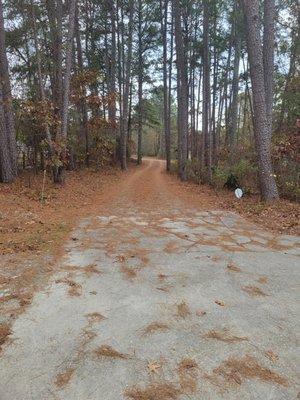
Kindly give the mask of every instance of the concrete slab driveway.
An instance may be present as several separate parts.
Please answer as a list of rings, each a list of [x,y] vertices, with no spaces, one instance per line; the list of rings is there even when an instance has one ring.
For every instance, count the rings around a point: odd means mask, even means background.
[[[66,247],[66,254],[48,289],[36,295],[30,308],[13,325],[12,343],[7,344],[0,359],[0,400],[43,400],[50,399],[73,400],[167,400],[171,399],[290,400],[299,398],[297,385],[299,316],[299,237],[280,236],[265,232],[230,212],[207,210],[184,201],[178,188],[162,173],[162,162],[148,160],[145,167],[139,169],[111,194],[98,216],[82,221]]]

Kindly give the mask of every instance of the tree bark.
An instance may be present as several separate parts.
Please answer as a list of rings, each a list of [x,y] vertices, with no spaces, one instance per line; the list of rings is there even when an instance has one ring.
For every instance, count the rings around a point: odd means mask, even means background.
[[[14,117],[12,102],[11,87],[10,82],[9,69],[6,52],[5,33],[4,25],[3,8],[2,0],[0,2],[0,68],[1,90],[1,99],[3,110],[3,116],[4,120],[1,124],[1,128],[5,127],[3,134],[7,143],[7,149],[8,155],[10,162],[10,168],[11,172],[6,175],[12,175],[10,179],[5,181],[12,181],[17,174],[17,152],[16,139]]]
[[[170,120],[168,87],[168,67],[167,34],[168,12],[168,8],[169,0],[160,0],[161,18],[161,32],[163,44],[163,85],[164,107],[163,117],[164,119],[164,132],[165,140],[166,170],[170,172],[171,159],[171,155],[170,153],[171,149],[171,145],[170,141],[171,139],[170,124]]]
[[[271,159],[271,127],[268,120],[266,101],[265,85],[264,80],[264,69],[262,44],[260,34],[259,5],[259,0],[254,0],[250,1],[246,0],[242,0],[246,23],[247,37],[247,41],[253,96],[254,120],[254,129],[256,148],[258,159],[259,172],[261,196],[264,201],[271,201],[278,198],[278,191],[274,176]]]
[[[203,93],[202,116],[202,166],[207,168],[209,183],[212,179],[212,171],[211,148],[211,139],[209,127],[210,107],[211,102],[210,95],[210,57],[209,34],[209,7],[208,0],[203,0]]]
[[[234,62],[232,84],[232,101],[229,114],[228,125],[228,140],[231,151],[232,150],[237,141],[238,115],[238,105],[239,83],[239,70],[241,54],[241,43],[242,45],[241,37],[239,16],[239,12],[237,9],[238,4],[236,4],[234,15],[234,54]]]
[[[177,78],[178,86],[177,90],[178,102],[178,133],[179,141],[178,145],[179,159],[179,175],[182,181],[187,180],[187,160],[188,128],[188,82],[186,62],[186,54],[183,37],[182,26],[182,12],[179,0],[173,0],[173,6],[175,29],[176,56],[177,72],[178,76]]]
[[[121,168],[126,171],[127,167],[127,138],[129,110],[129,99],[130,91],[131,73],[132,55],[133,33],[133,22],[134,8],[134,4],[133,0],[130,0],[129,9],[128,34],[127,60],[124,64],[125,68],[125,77],[123,97],[122,101],[123,105],[123,110],[121,124],[121,135],[120,139],[121,149]]]
[[[4,102],[2,92],[2,88],[0,85],[0,182],[5,183],[11,183],[15,176],[14,172],[12,168],[9,144],[7,134],[7,128],[5,118],[4,106]]]
[[[40,52],[40,48],[38,38],[37,27],[36,23],[35,10],[33,0],[31,0],[32,17],[33,23],[33,28],[34,42],[37,64],[37,70],[40,99],[43,104],[44,107],[46,107],[46,99],[44,87],[43,83],[42,66],[41,56]],[[51,148],[51,135],[49,126],[46,120],[45,122],[45,133],[49,148]]]
[[[76,0],[69,0],[69,13],[68,32],[67,36],[66,59],[66,64],[64,77],[63,84],[63,92],[62,113],[61,134],[62,138],[67,139],[68,117],[69,100],[70,92],[70,81],[71,77],[72,57],[73,44],[74,34],[75,16],[76,6]]]
[[[139,166],[142,162],[142,138],[143,116],[143,72],[144,66],[143,55],[142,32],[142,0],[138,0],[138,58],[138,130],[137,128],[138,134],[138,147],[137,162]]]
[[[62,0],[46,0],[47,13],[49,21],[51,42],[51,53],[53,61],[52,64],[52,93],[53,101],[55,108],[55,114],[61,123],[62,111],[62,94],[63,76],[62,67],[63,63],[62,44],[62,27],[63,11]],[[60,134],[61,130],[61,126],[57,123],[57,129],[55,133],[55,140]]]
[[[264,23],[263,46],[263,53],[264,75],[265,89],[266,103],[266,107],[268,122],[271,126],[271,133],[272,131],[272,120],[273,106],[274,84],[274,59],[275,37],[275,0],[264,0]]]
[[[84,86],[81,94],[82,98],[80,100],[80,108],[82,117],[80,122],[81,134],[85,141],[85,163],[88,168],[89,166],[90,162],[89,151],[90,153],[89,147],[89,143],[88,120],[88,114],[86,100],[86,91]],[[75,24],[75,33],[77,52],[77,58],[79,70],[81,72],[85,71],[84,70],[81,41],[80,34],[80,30],[78,14],[78,5],[76,5]]]

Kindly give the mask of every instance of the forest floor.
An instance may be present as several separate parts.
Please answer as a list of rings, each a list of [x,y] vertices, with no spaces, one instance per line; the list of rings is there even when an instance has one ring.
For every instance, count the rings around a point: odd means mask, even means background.
[[[99,392],[105,400],[126,398],[135,400],[191,398],[266,399],[272,394],[272,399],[293,399],[297,396],[295,370],[296,320],[296,266],[299,254],[299,205],[283,201],[271,206],[263,205],[254,198],[245,198],[238,202],[230,192],[217,193],[211,188],[181,182],[163,172],[163,161],[146,160],[142,167],[133,167],[125,174],[111,168],[101,173],[82,171],[68,173],[66,186],[57,188],[47,181],[44,204],[40,202],[42,177],[24,177],[11,186],[0,186],[1,249],[0,276],[0,346],[2,350],[0,357],[0,399],[99,399]],[[268,228],[263,230],[251,222],[259,223]]]

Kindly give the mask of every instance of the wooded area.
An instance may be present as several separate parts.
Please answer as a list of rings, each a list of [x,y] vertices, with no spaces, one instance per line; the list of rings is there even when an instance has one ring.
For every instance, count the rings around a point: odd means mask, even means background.
[[[299,200],[300,42],[300,8],[297,0],[242,0],[205,0],[201,2],[193,0],[116,0],[112,1],[82,0],[27,0],[20,2],[13,0],[1,0],[0,5],[0,73],[1,77],[0,130],[0,177],[2,182],[10,184],[22,169],[38,172],[46,169],[53,177],[54,182],[63,183],[65,169],[76,169],[84,166],[99,169],[106,164],[118,162],[124,171],[132,154],[136,153],[138,165],[142,162],[142,155],[151,155],[166,159],[166,170],[177,170],[181,180],[192,179],[199,183],[209,183],[221,189],[232,176],[248,193],[260,191],[263,200],[272,201],[280,196],[295,200]]]

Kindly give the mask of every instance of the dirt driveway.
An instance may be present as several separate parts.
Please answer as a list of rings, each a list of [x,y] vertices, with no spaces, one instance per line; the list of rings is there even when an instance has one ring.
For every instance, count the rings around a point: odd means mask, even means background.
[[[45,290],[36,294],[30,308],[15,321],[10,342],[5,345],[0,360],[0,400],[45,400],[50,399],[73,400],[178,400],[183,399],[274,400],[297,399],[299,356],[297,349],[299,328],[299,238],[291,236],[279,236],[259,229],[234,213],[203,208],[197,199],[192,199],[162,172],[163,162],[148,159],[144,165],[107,194],[98,216],[82,220],[68,244],[59,269]]]

